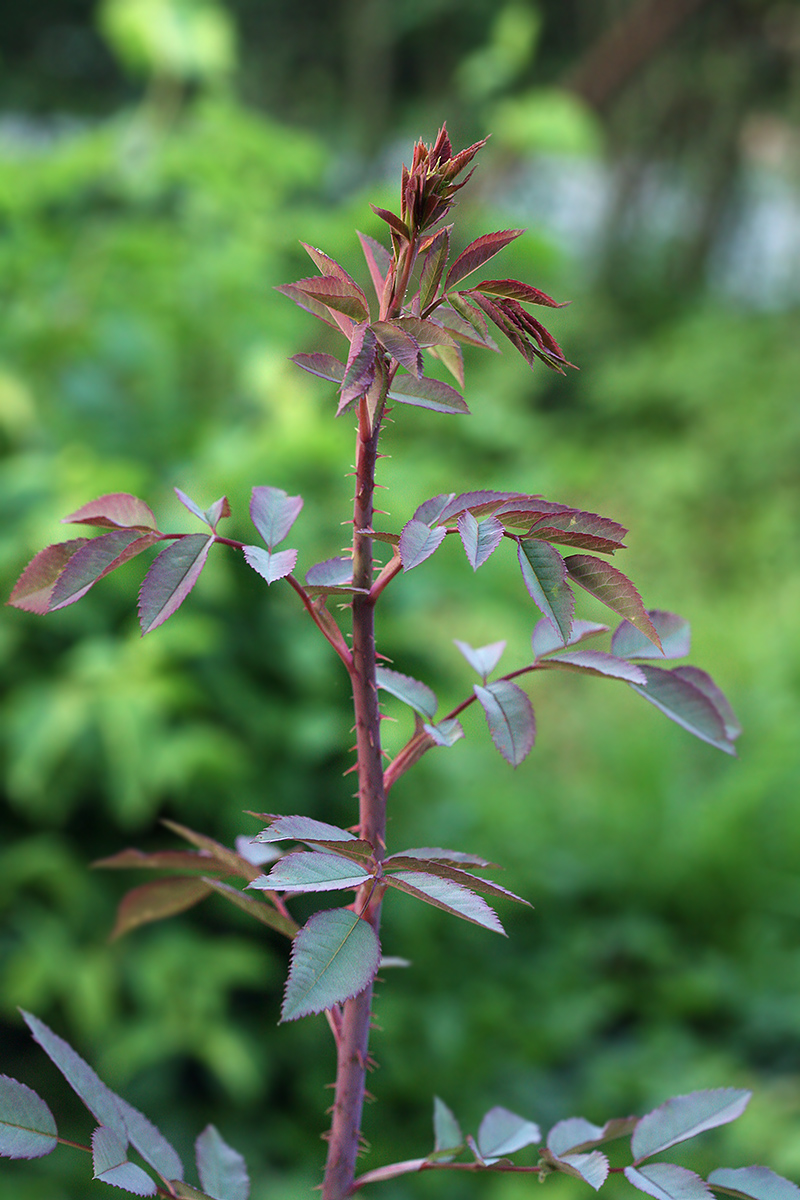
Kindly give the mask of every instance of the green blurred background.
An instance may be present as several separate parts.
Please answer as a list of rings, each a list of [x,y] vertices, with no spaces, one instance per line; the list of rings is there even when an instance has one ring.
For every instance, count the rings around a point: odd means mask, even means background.
[[[752,1086],[758,1095],[745,1118],[701,1148],[698,1166],[764,1164],[800,1179],[800,561],[800,338],[800,7],[780,0],[304,0],[28,0],[0,12],[0,555],[5,592],[36,549],[68,535],[58,518],[107,490],[145,496],[168,528],[193,528],[171,491],[178,484],[204,506],[226,491],[235,511],[227,533],[246,538],[250,486],[270,483],[307,499],[297,532],[302,567],[339,552],[349,508],[352,426],[334,419],[333,391],[286,361],[293,352],[336,348],[327,331],[272,290],[310,270],[298,240],[320,246],[364,278],[354,228],[382,237],[368,201],[394,208],[398,165],[446,119],[456,147],[493,133],[459,209],[461,245],[488,229],[525,225],[501,269],[574,302],[549,322],[579,374],[529,373],[517,355],[467,354],[468,419],[403,409],[385,436],[386,528],[397,528],[430,494],[476,486],[535,491],[617,518],[632,529],[624,563],[650,605],[679,611],[693,622],[693,661],[714,673],[745,725],[738,762],[691,738],[613,681],[549,677],[532,685],[540,742],[516,773],[498,759],[475,713],[456,748],[431,754],[392,793],[391,845],[445,844],[504,863],[503,884],[533,900],[535,910],[503,909],[508,941],[401,898],[386,905],[384,952],[413,960],[379,987],[366,1168],[427,1152],[434,1092],[472,1129],[492,1103],[546,1123],[578,1113],[600,1123],[697,1087]],[[135,614],[139,561],[104,581],[77,606],[42,620],[8,608],[1,623],[3,801],[0,813],[0,1067],[52,1098],[63,1132],[87,1141],[92,1126],[23,1029],[15,1006],[32,1010],[73,1042],[109,1082],[161,1125],[185,1155],[208,1120],[249,1157],[256,1200],[300,1200],[319,1180],[333,1056],[322,1018],[276,1028],[287,947],[217,902],[108,946],[117,898],[143,878],[86,871],[89,862],[123,847],[175,845],[158,820],[167,816],[227,840],[259,828],[242,810],[304,812],[348,825],[353,818],[346,680],[287,589],[269,589],[232,554],[219,553],[179,616],[141,642]],[[472,684],[451,637],[477,643],[508,638],[507,666],[525,662],[535,614],[509,555],[474,576],[452,545],[393,587],[382,608],[381,645],[397,667],[435,686],[445,712]],[[49,1159],[0,1167],[0,1195],[30,1200],[103,1196],[83,1156],[62,1149]],[[427,1175],[383,1186],[383,1196],[522,1200],[530,1183]],[[408,736],[409,717],[391,700],[390,746]],[[570,1198],[578,1187],[564,1177],[548,1184]]]

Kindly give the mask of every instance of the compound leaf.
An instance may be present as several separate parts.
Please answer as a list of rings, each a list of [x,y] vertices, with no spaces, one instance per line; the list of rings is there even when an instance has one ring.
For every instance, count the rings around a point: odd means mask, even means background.
[[[437,1161],[444,1162],[452,1161],[464,1146],[464,1138],[459,1123],[450,1109],[439,1097],[434,1097],[433,1123],[434,1129],[434,1155]]]
[[[541,661],[539,667],[545,669],[563,669],[621,679],[632,684],[637,684],[643,687],[647,685],[647,679],[642,668],[633,663],[606,652],[593,650],[578,650],[569,652],[555,654]]]
[[[154,515],[148,505],[139,498],[127,493],[112,493],[101,497],[84,505],[73,513],[62,519],[62,523],[79,523],[108,528],[134,528],[157,531],[157,524]]]
[[[362,290],[352,279],[341,278],[334,275],[325,275],[320,277],[312,277],[299,280],[288,286],[295,292],[304,297],[323,305],[330,310],[342,313],[358,323],[369,319],[369,308],[367,300]],[[276,290],[284,291],[287,285],[283,285]]]
[[[424,717],[430,720],[434,718],[438,704],[437,696],[428,686],[417,680],[388,668],[378,667],[376,671],[376,677],[378,686],[389,692]]]
[[[5,1075],[0,1075],[0,1155],[13,1159],[31,1159],[46,1156],[57,1147],[57,1128],[55,1120],[48,1106],[35,1091],[18,1081]]]
[[[637,1168],[630,1165],[624,1168],[624,1175],[633,1186],[659,1200],[707,1200],[712,1194],[703,1180],[695,1173],[685,1168],[673,1164],[660,1162]]]
[[[561,632],[565,646],[571,637],[575,601],[573,593],[566,581],[567,567],[562,555],[549,543],[531,538],[520,538],[518,548],[518,555],[523,578],[528,592],[540,610]]]
[[[728,1123],[741,1116],[752,1095],[747,1089],[720,1088],[698,1091],[670,1099],[640,1119],[633,1132],[631,1148],[636,1164],[648,1157],[710,1129]]]
[[[252,489],[249,515],[268,548],[271,551],[286,538],[303,507],[303,498],[299,496],[290,496],[282,489],[266,486],[257,486]]]
[[[610,1167],[607,1157],[599,1151],[595,1151],[589,1153],[573,1154],[566,1154],[561,1157],[554,1156],[552,1162],[556,1169],[568,1174],[582,1179],[596,1190],[600,1188],[608,1176]]]
[[[800,1189],[793,1183],[768,1168],[761,1166],[730,1169],[722,1168],[714,1170],[708,1177],[708,1182],[713,1188],[738,1197],[745,1197],[751,1200],[797,1200],[800,1196]]]
[[[471,890],[498,898],[506,898],[530,906],[529,902],[512,892],[495,883],[444,862],[433,859],[424,859],[418,854],[414,855],[397,854],[387,857],[384,861],[384,865],[387,870],[404,869],[421,870],[441,878],[449,879]]]
[[[297,562],[298,552],[295,548],[272,552],[257,546],[247,545],[242,548],[244,557],[248,564],[269,584],[284,578],[293,571]]]
[[[468,663],[481,677],[485,681],[498,664],[507,644],[505,640],[499,641],[476,649],[462,641],[454,639],[454,643]]]
[[[273,816],[269,827],[255,836],[255,842],[271,842],[284,840],[307,841],[358,841],[351,832],[318,820],[300,815]],[[266,814],[256,814],[268,820],[271,818]]]
[[[175,612],[192,590],[206,562],[210,548],[215,539],[213,535],[192,534],[185,535],[168,545],[159,553],[144,579],[139,595],[139,616],[142,633],[146,634],[162,624]]]
[[[722,715],[704,690],[700,689],[691,678],[687,679],[684,674],[686,668],[666,669],[647,664],[641,664],[640,668],[647,680],[645,688],[630,682],[631,687],[673,721],[689,732],[726,753],[735,756],[736,751]]]
[[[498,680],[483,687],[474,684],[474,691],[484,710],[494,744],[503,757],[513,766],[518,766],[526,757],[534,745],[536,728],[533,709],[527,694],[515,684],[506,680]]]
[[[371,328],[377,339],[387,352],[408,371],[418,379],[422,377],[423,363],[420,345],[412,335],[401,325],[394,321],[377,321],[372,324]]]
[[[556,308],[565,307],[569,302],[556,302],[547,294],[531,286],[516,280],[505,279],[503,280],[486,280],[475,286],[473,290],[489,295],[511,298],[527,303],[537,304]]]
[[[404,570],[409,570],[419,565],[433,554],[441,544],[447,533],[446,527],[439,525],[432,528],[420,520],[412,518],[404,527],[401,533],[398,547]]]
[[[733,742],[742,732],[742,728],[727,699],[709,675],[704,671],[694,666],[684,665],[672,669],[672,674],[692,685],[704,694],[717,711],[724,724],[727,737]]]
[[[380,959],[380,944],[376,933],[368,923],[347,909],[334,909],[315,914],[298,933],[293,942],[290,967],[281,1014],[281,1021],[293,1020],[340,1004],[362,992],[370,983],[378,970]]]
[[[458,529],[468,561],[474,570],[484,564],[499,546],[504,534],[503,526],[491,515],[479,521],[467,509],[458,517]]]
[[[493,909],[478,894],[460,884],[425,871],[400,871],[384,876],[384,883],[454,915],[493,931],[505,934],[503,927]]]
[[[78,538],[51,545],[36,554],[20,575],[7,602],[10,606],[39,615],[43,615],[50,611],[50,602],[59,577],[73,556],[92,541],[87,538]]]
[[[198,1137],[195,1144],[196,1160],[200,1182],[207,1195],[217,1200],[248,1200],[250,1189],[250,1182],[245,1161],[241,1154],[227,1144],[213,1125],[209,1124]]]
[[[94,1132],[92,1139],[93,1170],[94,1178],[137,1195],[150,1196],[157,1194],[157,1186],[151,1177],[138,1166],[127,1160],[127,1142],[122,1140],[114,1129],[101,1125]]]
[[[446,718],[435,725],[425,724],[424,729],[438,746],[451,747],[459,740],[465,736],[463,728],[456,718]]]
[[[556,1157],[560,1157],[569,1152],[574,1152],[579,1148],[601,1142],[603,1138],[603,1128],[595,1125],[581,1117],[563,1119],[551,1128],[547,1136],[547,1147]]]
[[[337,854],[323,851],[297,851],[284,856],[273,866],[268,874],[260,876],[247,887],[256,890],[312,892],[357,888],[371,877],[372,873],[353,861]]]
[[[152,533],[141,534],[138,530],[126,529],[116,529],[91,540],[72,555],[59,576],[53,588],[47,611],[54,611],[74,603],[85,595],[96,582],[124,563],[156,543],[160,535]]]
[[[604,561],[588,555],[571,555],[565,560],[568,573],[573,580],[607,606],[625,618],[660,649],[659,637],[634,585],[621,571]]]

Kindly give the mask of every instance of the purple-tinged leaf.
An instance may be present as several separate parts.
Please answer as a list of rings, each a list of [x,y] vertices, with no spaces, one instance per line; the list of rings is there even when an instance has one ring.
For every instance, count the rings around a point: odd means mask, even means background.
[[[434,347],[442,347],[454,349],[458,347],[458,343],[450,333],[434,320],[404,316],[393,319],[392,324],[401,329],[414,339],[421,348],[427,349]]]
[[[528,901],[503,887],[450,864],[433,859],[425,859],[415,855],[394,854],[383,861],[387,871],[424,869],[426,873],[458,883],[471,890],[500,899],[509,899],[530,906]]]
[[[447,297],[452,308],[442,306],[436,310],[435,322],[443,327],[447,333],[460,342],[499,353],[498,345],[488,332],[488,326],[480,313],[481,321],[487,332],[482,332],[476,320],[470,320],[466,314],[472,315],[474,306],[465,303],[459,293],[452,293]]]
[[[287,840],[306,842],[330,841],[353,842],[359,840],[351,832],[318,820],[299,815],[283,815],[271,817],[267,814],[254,814],[271,821],[268,828],[259,833],[253,840],[257,842],[271,843],[276,841]]]
[[[439,360],[456,380],[459,386],[463,389],[465,382],[465,376],[463,352],[460,346],[456,345],[453,347],[436,345],[430,348],[431,355]]]
[[[356,325],[352,333],[351,342],[343,380],[340,389],[340,398],[336,415],[341,415],[352,407],[355,402],[369,391],[375,379],[377,364],[377,338],[371,327],[364,322]]]
[[[468,297],[468,293],[452,292],[447,296],[447,300],[461,319],[477,333],[483,344],[493,343],[489,333],[489,324],[482,310],[478,307]]]
[[[547,542],[525,538],[518,541],[518,557],[524,582],[531,597],[541,612],[561,633],[564,645],[568,644],[571,636],[575,603],[574,595],[566,580],[567,569],[565,561],[556,549]]]
[[[485,713],[494,745],[505,759],[513,766],[518,766],[526,757],[534,745],[536,728],[533,709],[527,694],[515,684],[506,680],[499,680],[483,687],[474,684],[474,691]]]
[[[623,658],[672,659],[684,657],[689,654],[691,643],[689,623],[683,618],[675,614],[659,610],[648,610],[647,614],[660,639],[663,655],[657,649],[649,639],[628,621],[623,621],[614,632],[611,641],[611,652]]]
[[[382,300],[386,279],[392,260],[391,253],[378,241],[369,235],[357,231],[378,302]]]
[[[454,639],[454,643],[469,664],[485,681],[498,664],[507,644],[505,640],[500,641],[477,648],[473,648],[467,643]]]
[[[248,1200],[250,1189],[250,1182],[244,1157],[226,1143],[214,1126],[209,1124],[198,1137],[195,1144],[196,1160],[201,1185],[206,1193],[215,1200]]]
[[[222,496],[217,500],[205,511],[204,516],[206,521],[213,530],[216,530],[217,525],[221,519],[228,519],[231,515],[231,510],[230,505],[226,496]]]
[[[610,519],[592,513],[575,510],[568,510],[561,513],[554,513],[538,518],[527,532],[527,536],[566,545],[612,554],[618,549],[624,548],[624,538],[627,531],[622,525]]]
[[[270,551],[286,538],[303,507],[303,498],[299,496],[290,496],[284,491],[278,488],[266,486],[259,486],[252,489],[250,508],[251,519]]]
[[[290,360],[309,373],[328,381],[340,384],[344,378],[345,366],[340,360],[331,355],[322,353],[314,353],[310,354],[295,354]]]
[[[531,286],[516,280],[505,279],[503,280],[486,280],[475,286],[474,290],[488,295],[512,298],[527,303],[531,303],[556,308],[565,307],[569,302],[558,303],[545,293]]]
[[[323,276],[332,276],[357,288],[355,281],[341,265],[322,251],[306,243],[300,243],[307,252]]]
[[[380,959],[380,944],[376,933],[368,923],[347,909],[334,909],[315,914],[298,933],[293,942],[290,967],[281,1014],[281,1022],[295,1019],[331,1008],[359,994],[370,984],[378,970]]]
[[[290,286],[302,295],[348,317],[357,322],[368,321],[370,316],[368,303],[363,292],[355,282],[328,275],[297,280]]]
[[[547,1136],[547,1147],[555,1157],[559,1157],[570,1152],[574,1152],[586,1145],[599,1144],[603,1139],[603,1128],[593,1124],[581,1117],[575,1117],[562,1120],[552,1127]]]
[[[554,651],[564,649],[564,644],[560,633],[548,618],[544,617],[537,622],[532,634],[532,647],[535,660]],[[608,626],[593,622],[577,619],[573,621],[571,636],[567,644],[574,645],[585,639],[608,631]]]
[[[150,533],[142,535],[139,531],[131,529],[117,529],[94,538],[72,555],[57,580],[53,588],[48,610],[52,612],[74,603],[84,596],[96,582],[158,541],[159,535]]]
[[[452,864],[469,865],[477,868],[498,869],[496,865],[479,856],[464,852],[439,847],[408,848],[396,854],[388,857],[392,859],[399,857],[428,860]]]
[[[462,885],[426,872],[414,870],[387,874],[383,879],[388,885],[445,911],[490,930],[505,935],[505,931],[493,909],[476,893]]]
[[[453,1160],[464,1147],[464,1138],[459,1123],[450,1109],[439,1097],[434,1097],[433,1125],[434,1129],[434,1151],[431,1158],[439,1162],[448,1162]]]
[[[172,1188],[172,1194],[179,1200],[214,1200],[214,1198],[209,1197],[207,1193],[191,1186],[182,1181],[170,1180],[170,1185]]]
[[[209,895],[209,886],[201,877],[177,876],[153,881],[131,890],[124,895],[118,907],[116,920],[109,939],[115,940],[141,925],[163,919],[188,910]]]
[[[465,736],[463,728],[457,718],[443,719],[437,725],[424,724],[423,728],[433,740],[436,745],[450,748],[459,740]]]
[[[571,555],[565,560],[569,577],[611,609],[626,619],[660,649],[658,634],[642,603],[640,595],[634,585],[621,571],[602,560],[586,555]]]
[[[733,756],[736,752],[722,716],[714,704],[703,691],[679,674],[682,668],[671,670],[644,664],[640,666],[647,680],[646,688],[630,683],[636,692],[651,703],[672,720],[697,737]]]
[[[127,1160],[127,1143],[120,1138],[116,1131],[102,1125],[95,1129],[92,1139],[93,1177],[111,1185],[140,1196],[151,1196],[157,1194],[157,1187],[152,1178],[138,1166]]]
[[[213,535],[194,534],[183,536],[165,547],[158,555],[145,577],[139,593],[139,616],[142,633],[146,634],[161,625],[179,608],[194,586],[206,562],[210,548],[215,539]]]
[[[315,316],[326,324],[348,336],[352,328],[352,321],[342,313],[333,313],[324,305],[307,294],[294,284],[285,284],[275,287],[278,292],[295,302],[299,307]]]
[[[61,543],[55,543],[38,552],[28,564],[18,579],[7,602],[10,606],[42,616],[48,612],[52,595],[60,575],[73,556],[82,548],[91,543],[92,539],[78,538]]]
[[[742,732],[741,726],[724,694],[705,671],[690,665],[676,667],[672,669],[672,674],[691,684],[704,694],[717,711],[724,724],[726,735],[733,742]]]
[[[31,1159],[46,1156],[57,1147],[57,1128],[55,1120],[48,1106],[35,1091],[16,1080],[5,1075],[0,1075],[0,1156],[15,1159]]]
[[[452,493],[443,493],[423,502],[414,513],[412,519],[431,527],[439,523],[441,517],[456,494]]]
[[[469,511],[479,519],[486,516],[492,515],[494,510],[514,500],[528,498],[519,496],[519,493],[482,490],[456,494],[451,494],[446,500],[441,516],[441,521],[450,521],[465,511]]]
[[[660,1162],[637,1168],[630,1165],[624,1168],[624,1175],[633,1186],[658,1200],[707,1200],[712,1194],[703,1180],[695,1173],[685,1168],[673,1164]]]
[[[371,205],[373,212],[388,224],[392,232],[407,242],[411,239],[408,227],[397,215],[388,210]]]
[[[421,378],[423,369],[423,362],[420,344],[400,325],[394,321],[377,321],[372,324],[371,328],[380,343],[388,353],[408,371],[417,378]]]
[[[425,257],[420,277],[419,301],[422,311],[434,300],[435,300],[449,253],[451,225],[440,230],[431,240],[425,252]]]
[[[166,850],[146,853],[134,848],[129,848],[107,857],[96,860],[91,864],[93,868],[114,869],[138,869],[183,870],[204,874],[215,873],[251,878],[249,874],[239,870],[232,870],[228,863],[220,860],[208,852]]]
[[[558,653],[539,662],[539,667],[545,669],[563,669],[620,679],[631,684],[636,684],[643,687],[647,686],[647,679],[642,668],[633,663],[602,651],[592,650],[579,650],[571,652]]]
[[[244,556],[248,564],[269,584],[284,578],[292,572],[296,565],[298,554],[297,549],[289,549],[273,552],[268,551],[258,546],[247,545],[242,548]]]
[[[376,671],[377,685],[402,701],[421,715],[430,719],[434,718],[438,703],[435,693],[428,686],[413,678],[387,668],[378,667]]]
[[[127,493],[112,493],[101,497],[84,505],[73,513],[62,519],[62,523],[78,523],[110,528],[134,528],[157,531],[157,524],[154,515],[148,505],[139,498]]]
[[[635,1166],[642,1160],[711,1129],[728,1123],[738,1118],[744,1111],[753,1093],[745,1089],[720,1088],[698,1091],[670,1099],[641,1118],[634,1129],[631,1146]]]
[[[504,534],[503,526],[492,515],[478,522],[468,509],[458,517],[458,529],[468,561],[474,570],[484,564],[499,546]]]
[[[572,1154],[566,1154],[560,1157],[547,1153],[543,1156],[550,1166],[559,1171],[583,1180],[596,1190],[600,1188],[608,1176],[610,1167],[607,1157],[599,1151],[594,1151],[590,1153]]]
[[[530,1145],[535,1145],[541,1142],[541,1132],[538,1125],[502,1107],[497,1106],[489,1110],[483,1118],[480,1124],[477,1137],[478,1148],[486,1163],[490,1163]]]
[[[294,937],[299,929],[297,923],[279,911],[270,904],[250,896],[227,884],[215,879],[207,878],[206,880],[211,890],[263,924],[290,938]]]
[[[402,529],[398,547],[404,570],[409,570],[419,565],[433,554],[441,544],[445,537],[447,531],[444,526],[435,526],[431,528],[421,521],[413,518]]]
[[[281,852],[277,847],[255,844],[248,835],[237,835],[234,843],[237,854],[253,866],[262,866],[266,863],[276,861]]]
[[[205,514],[198,504],[179,488],[175,487],[174,490],[180,502],[194,515],[202,521],[206,520]]]
[[[195,831],[183,825],[168,819],[162,819],[161,823],[178,836],[212,856],[212,860],[220,864],[227,865],[230,874],[239,877],[251,879],[255,877],[258,873],[249,861],[235,851],[207,835]]]
[[[422,377],[418,379],[407,376],[396,376],[388,393],[388,398],[404,404],[424,408],[444,414],[469,414],[469,409],[460,393],[450,385],[437,380]]]
[[[455,260],[448,273],[444,290],[448,291],[463,279],[487,262],[512,241],[521,235],[524,230],[505,230],[484,235],[471,243]]]
[[[312,892],[356,889],[372,877],[372,873],[351,860],[334,853],[322,851],[298,851],[283,856],[272,868],[268,874],[260,876],[248,885],[248,889],[274,891]]]
[[[800,1200],[800,1189],[793,1183],[766,1167],[753,1165],[749,1167],[731,1169],[727,1168],[716,1169],[708,1176],[708,1183],[715,1189],[748,1200]]]
[[[131,1142],[144,1160],[165,1178],[183,1179],[183,1165],[174,1149],[155,1126],[137,1110],[109,1089],[77,1052],[36,1017],[20,1010],[35,1040],[42,1048],[99,1123],[112,1129],[122,1140]]]
[[[316,564],[309,569],[306,575],[306,583],[313,586],[329,587],[333,586],[352,585],[353,577],[353,560],[351,555],[345,555],[326,560]]]

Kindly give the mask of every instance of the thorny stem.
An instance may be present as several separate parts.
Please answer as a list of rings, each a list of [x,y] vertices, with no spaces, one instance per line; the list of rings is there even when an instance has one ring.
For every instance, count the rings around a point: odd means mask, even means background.
[[[381,395],[372,420],[367,407],[367,396],[360,401],[356,456],[353,550],[353,586],[363,591],[355,591],[352,604],[352,679],[356,737],[360,836],[371,842],[379,862],[385,851],[386,809],[380,736],[380,716],[376,678],[376,658],[373,597],[369,593],[373,572],[372,517],[380,420],[389,382],[384,372]],[[344,1200],[352,1191],[358,1150],[367,1065],[372,996],[372,985],[344,1004],[337,1039],[337,1074],[322,1200]],[[382,889],[371,893],[372,880],[358,892],[354,909],[379,932]]]

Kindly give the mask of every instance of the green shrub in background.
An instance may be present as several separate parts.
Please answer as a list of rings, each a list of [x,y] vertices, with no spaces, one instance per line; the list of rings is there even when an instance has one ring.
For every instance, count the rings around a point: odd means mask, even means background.
[[[587,736],[586,699],[569,681],[549,680],[535,777],[506,777],[508,829],[531,812],[531,834],[503,881],[534,896],[537,913],[518,921],[512,943],[492,948],[497,988],[458,975],[468,944],[454,931],[448,980],[439,979],[443,931],[435,919],[419,941],[414,978],[393,983],[380,1012],[387,1033],[381,1094],[412,1150],[424,1136],[411,1116],[407,1061],[429,1062],[431,1091],[470,1095],[477,1115],[488,1093],[555,1119],[571,1111],[651,1101],[691,1083],[766,1081],[767,1096],[737,1131],[742,1158],[763,1157],[784,1173],[797,1175],[798,950],[797,713],[797,357],[792,315],[755,315],[702,307],[637,334],[606,301],[554,280],[569,270],[552,252],[534,273],[578,301],[570,314],[572,355],[585,369],[558,398],[502,360],[471,365],[473,419],[457,430],[428,424],[408,482],[408,501],[449,488],[442,464],[478,463],[484,486],[536,486],[637,521],[629,562],[644,591],[657,574],[674,582],[665,604],[690,613],[704,659],[726,686],[747,730],[740,764],[722,763],[641,715],[636,742],[612,736],[628,719],[629,699],[608,685],[607,705]],[[158,814],[192,821],[230,840],[238,810],[267,807],[272,789],[337,820],[347,812],[347,781],[336,798],[318,792],[347,717],[335,670],[311,655],[309,640],[280,637],[285,604],[218,564],[180,625],[141,645],[126,602],[131,580],[107,580],[102,597],[48,621],[3,621],[4,807],[0,986],[6,1022],[16,1028],[15,1003],[60,1020],[103,1073],[177,1138],[194,1133],[221,1095],[244,1128],[241,1147],[256,1168],[255,1141],[273,1166],[318,1157],[316,1136],[291,1115],[315,1106],[330,1075],[312,1030],[298,1028],[264,1044],[260,1005],[266,979],[280,995],[282,965],[221,919],[216,936],[193,926],[143,932],[118,956],[100,944],[112,922],[114,882],[84,875],[83,864],[127,840],[164,839],[152,826]],[[91,492],[124,489],[170,500],[172,484],[227,487],[241,513],[255,472],[307,496],[309,513],[350,492],[337,467],[349,431],[316,420],[320,393],[284,361],[308,331],[269,289],[298,273],[300,235],[337,253],[350,217],[320,205],[326,154],[309,138],[270,126],[220,95],[203,98],[166,130],[128,119],[58,138],[48,150],[6,147],[2,173],[0,392],[4,575],[11,581],[34,549],[60,535],[49,514],[73,509]],[[398,598],[389,637],[395,655],[455,700],[463,678],[454,654],[413,665],[415,587],[446,597],[438,620],[477,644],[499,622],[529,636],[516,583],[464,600],[446,561]],[[396,835],[412,844],[445,772],[460,801],[440,817],[466,843],[507,845],[507,828],[498,828],[487,754],[477,741],[461,744],[444,763],[426,762],[397,819]],[[22,1199],[86,1194],[81,1163],[74,1187],[17,1166],[13,1186]],[[482,1038],[499,1021],[507,1030],[501,1079],[487,1079],[479,1064]],[[304,560],[321,558],[334,531],[305,523]],[[271,1129],[246,1130],[249,1105],[266,1097],[276,1101]],[[414,414],[387,438],[400,449],[419,432]],[[296,1196],[306,1184],[289,1177],[268,1194]],[[268,711],[241,700],[273,684]],[[216,959],[207,975],[197,970],[199,941]],[[221,403],[238,418],[225,433],[215,415]],[[166,1017],[177,990],[185,1000],[178,1019]],[[517,1200],[513,1183],[501,1180],[496,1197]],[[224,607],[242,619],[224,627],[216,614]],[[238,630],[261,627],[265,636],[244,642]],[[257,773],[267,754],[275,772],[266,780]],[[387,463],[393,506],[403,502]],[[473,1000],[455,1013],[451,992]],[[30,1078],[13,1060],[3,1069]]]

